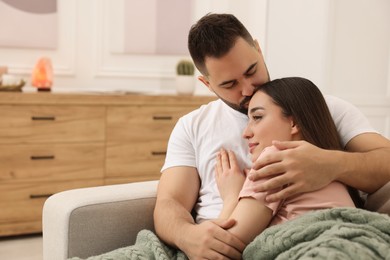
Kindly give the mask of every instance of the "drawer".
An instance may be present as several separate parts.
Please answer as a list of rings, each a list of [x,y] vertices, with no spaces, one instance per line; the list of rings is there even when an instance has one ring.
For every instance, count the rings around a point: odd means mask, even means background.
[[[9,182],[57,180],[89,179],[94,178],[102,178],[104,169],[104,143],[86,143],[84,144],[56,144],[51,145],[47,144],[43,145],[4,145],[0,144],[0,183]]]
[[[41,222],[43,205],[48,196],[66,190],[85,187],[99,186],[104,184],[101,178],[100,180],[91,180],[59,182],[43,182],[38,184],[34,183],[22,184],[8,184],[6,185],[0,184],[0,231],[0,235],[14,234],[21,233],[18,230],[18,226],[23,227],[23,233],[27,233],[36,232],[36,225],[30,225],[35,222]],[[31,226],[29,231],[28,225]],[[22,226],[24,222],[26,225]]]
[[[30,221],[11,223],[0,223],[0,236],[8,236],[19,235],[30,234],[41,233],[42,231],[42,221],[40,220],[32,220],[34,221]]]
[[[163,140],[167,141],[172,130],[178,119],[182,116],[195,109],[197,107],[175,107],[153,106],[145,107],[147,106],[136,106],[132,107],[110,107],[107,111],[107,141],[118,141]]]
[[[145,141],[145,142],[117,143],[110,143],[107,145],[106,156],[106,173],[105,177],[130,177],[138,180],[144,180],[159,179],[161,169],[164,163],[165,159],[167,145],[167,141]]]
[[[103,141],[105,137],[105,107],[93,106],[64,106],[0,106],[0,139],[0,143],[42,143],[65,142],[94,141]]]

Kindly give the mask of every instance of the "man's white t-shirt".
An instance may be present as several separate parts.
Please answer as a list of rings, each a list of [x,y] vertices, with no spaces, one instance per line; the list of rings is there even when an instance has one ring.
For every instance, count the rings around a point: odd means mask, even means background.
[[[195,110],[180,118],[170,136],[165,163],[161,171],[171,167],[180,166],[196,167],[200,178],[201,185],[198,200],[195,206],[196,218],[197,223],[207,220],[217,218],[222,208],[223,201],[220,197],[214,176],[215,159],[218,153],[221,148],[234,151],[241,169],[252,167],[247,142],[243,137],[243,131],[246,126],[248,120],[248,116],[231,108],[220,100],[216,100]],[[371,126],[363,114],[355,107],[349,103],[333,96],[325,96],[329,108],[344,146],[354,137],[362,133],[372,132],[376,132]]]

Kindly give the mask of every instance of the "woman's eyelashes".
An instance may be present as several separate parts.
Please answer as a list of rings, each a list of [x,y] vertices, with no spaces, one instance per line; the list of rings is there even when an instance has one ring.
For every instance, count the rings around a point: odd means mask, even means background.
[[[252,120],[254,121],[258,121],[262,119],[263,117],[263,115],[252,115]]]

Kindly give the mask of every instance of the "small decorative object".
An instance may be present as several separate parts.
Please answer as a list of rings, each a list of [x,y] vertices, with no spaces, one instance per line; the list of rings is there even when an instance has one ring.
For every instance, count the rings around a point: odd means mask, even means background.
[[[4,74],[0,75],[0,91],[21,91],[23,86],[25,85],[25,81],[20,77],[13,75],[7,74]]]
[[[35,67],[34,68],[32,75],[32,86],[37,87],[38,91],[50,91],[52,86],[53,80],[53,71],[51,62],[49,58],[41,58],[37,63]]]
[[[191,61],[187,60],[183,60],[179,61],[176,67],[177,76],[176,77],[176,90],[179,95],[191,95],[194,93],[195,87],[195,80],[194,75],[195,69],[194,65]]]
[[[8,67],[4,66],[0,66],[0,79],[3,74],[7,74],[8,72]]]

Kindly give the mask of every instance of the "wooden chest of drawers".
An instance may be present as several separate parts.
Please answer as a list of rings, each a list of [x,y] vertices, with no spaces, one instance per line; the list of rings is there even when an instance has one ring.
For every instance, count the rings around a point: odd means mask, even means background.
[[[179,117],[216,98],[215,97],[187,96],[106,95],[83,95],[40,93],[0,93],[0,156],[0,236],[41,232],[41,220],[43,203],[49,195],[62,191],[75,188],[158,179],[165,157],[167,142],[171,131]]]

